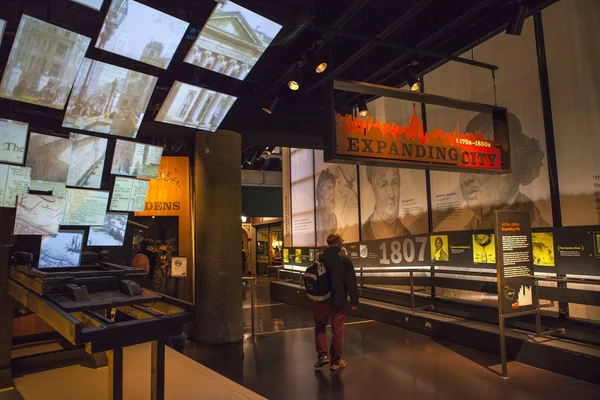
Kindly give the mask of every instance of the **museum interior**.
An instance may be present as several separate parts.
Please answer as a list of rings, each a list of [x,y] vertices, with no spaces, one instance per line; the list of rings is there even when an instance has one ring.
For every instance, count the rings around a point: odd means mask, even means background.
[[[71,399],[480,399],[600,399],[600,157],[600,136],[594,133],[600,122],[599,0],[0,0],[0,400]],[[327,296],[316,298],[315,282],[327,282]],[[319,349],[331,337],[331,362]],[[332,326],[325,329],[319,312],[324,306]],[[337,278],[338,264],[347,272]]]

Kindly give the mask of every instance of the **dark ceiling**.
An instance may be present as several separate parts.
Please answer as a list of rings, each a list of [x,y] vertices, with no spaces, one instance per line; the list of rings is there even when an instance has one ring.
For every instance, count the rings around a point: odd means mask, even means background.
[[[321,112],[327,88],[325,84],[330,76],[400,87],[406,83],[402,73],[409,67],[418,77],[447,61],[447,56],[459,54],[503,30],[519,5],[527,5],[529,15],[558,0],[261,0],[238,0],[237,3],[282,25],[282,30],[243,82],[182,62],[216,3],[212,0],[137,0],[143,3],[189,22],[190,30],[180,45],[168,69],[164,70],[97,49],[93,46],[111,0],[105,0],[102,10],[98,12],[67,0],[0,0],[0,18],[7,20],[8,24],[0,49],[0,66],[5,67],[20,17],[24,13],[91,37],[93,42],[85,56],[153,75],[159,78],[138,137],[142,141],[180,144],[178,152],[184,152],[193,146],[194,130],[187,128],[153,122],[153,109],[165,99],[174,79],[238,96],[237,101],[221,125],[221,129],[229,129],[241,132],[243,139],[244,157],[267,145],[276,145],[321,148],[323,131]],[[46,108],[0,99],[0,117],[26,118],[34,127],[38,125],[61,132],[62,112]],[[305,66],[302,85],[298,92],[289,91],[286,84],[297,62],[305,60],[310,48],[317,48],[330,65],[323,74],[316,74],[310,64]],[[357,100],[346,93],[336,92],[335,106],[351,105]],[[280,100],[273,114],[269,116],[260,109],[278,94]]]

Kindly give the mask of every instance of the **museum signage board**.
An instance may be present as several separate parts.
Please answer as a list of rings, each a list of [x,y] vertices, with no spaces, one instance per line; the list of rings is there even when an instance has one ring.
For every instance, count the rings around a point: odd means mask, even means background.
[[[531,216],[529,211],[512,211],[504,210],[495,212],[496,223],[495,228],[496,245],[497,279],[499,310],[501,315],[508,315],[512,313],[519,313],[525,311],[532,311],[536,309],[536,286],[532,277],[534,273],[531,224]]]
[[[334,111],[333,100],[328,111],[333,116],[332,133],[325,136],[324,146],[326,162],[335,162],[359,164],[395,166],[411,168],[459,171],[478,171],[490,173],[506,173],[510,171],[510,158],[508,136],[507,111],[503,108],[484,104],[468,102],[430,94],[413,92],[400,89],[352,81],[333,81],[332,89],[385,97],[390,97],[410,101],[443,106],[457,109],[490,114],[493,122],[493,137],[488,137],[480,131],[470,132],[461,132],[458,126],[452,131],[446,131],[432,127],[426,130],[423,122],[417,115],[415,108],[408,124],[399,125],[394,122],[387,122],[377,115],[365,117],[341,114]]]

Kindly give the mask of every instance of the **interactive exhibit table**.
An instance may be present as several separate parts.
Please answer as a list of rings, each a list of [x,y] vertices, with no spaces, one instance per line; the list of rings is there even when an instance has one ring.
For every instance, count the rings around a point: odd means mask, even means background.
[[[24,266],[11,266],[8,290],[18,307],[35,313],[73,345],[85,345],[87,355],[93,366],[109,365],[109,399],[122,399],[123,389],[123,347],[146,342],[152,342],[151,363],[151,399],[164,399],[165,339],[182,333],[184,324],[193,321],[193,305],[141,287],[146,274],[144,270],[102,262],[92,265],[70,269],[53,268],[51,272]],[[112,309],[116,309],[115,318],[111,318]]]

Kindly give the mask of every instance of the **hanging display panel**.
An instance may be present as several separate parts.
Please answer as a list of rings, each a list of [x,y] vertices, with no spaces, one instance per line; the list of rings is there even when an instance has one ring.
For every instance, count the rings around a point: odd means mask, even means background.
[[[241,80],[245,78],[280,30],[282,26],[231,1],[218,3],[184,60],[186,62],[204,68]]]
[[[73,142],[68,138],[46,135],[32,132],[30,136],[29,141],[26,162],[26,166],[31,168],[31,189],[35,190],[48,191],[54,188],[63,187],[67,181],[73,146]]]
[[[30,186],[30,181],[31,169],[27,167],[23,167],[0,164],[0,207],[8,207],[12,208],[16,207],[17,197],[24,194],[27,194]]]
[[[292,242],[295,247],[311,247],[315,246],[315,220],[314,169],[313,150],[301,149],[290,149],[291,170],[292,214]]]
[[[116,142],[111,171],[112,174],[142,177],[147,178],[157,178],[163,150],[162,146],[155,146],[122,140],[117,140]]]
[[[161,68],[167,69],[181,40],[190,24],[133,0],[112,0],[95,46],[100,49],[117,54]]]
[[[38,268],[46,268],[75,267],[80,266],[85,231],[65,231],[61,230],[55,235],[48,235],[43,237],[41,242],[40,253]]]
[[[23,14],[0,85],[0,97],[62,110],[65,106],[75,79],[83,60],[91,39],[87,37]]]
[[[99,189],[101,186],[102,177],[106,155],[106,151],[108,142],[107,138],[100,138],[77,133],[70,133],[70,139],[73,143],[73,145],[69,167],[67,181],[67,186],[73,186]]]
[[[99,227],[90,227],[87,243],[88,246],[122,246],[124,241],[128,218],[128,213],[106,213],[104,225]]]
[[[22,165],[24,161],[26,141],[27,141],[28,125],[27,123],[5,119],[0,119],[0,162],[4,162]]]
[[[62,219],[63,206],[64,200],[58,197],[37,195],[33,194],[25,194],[18,197],[14,231],[14,235],[52,235],[58,232],[59,225]]]

